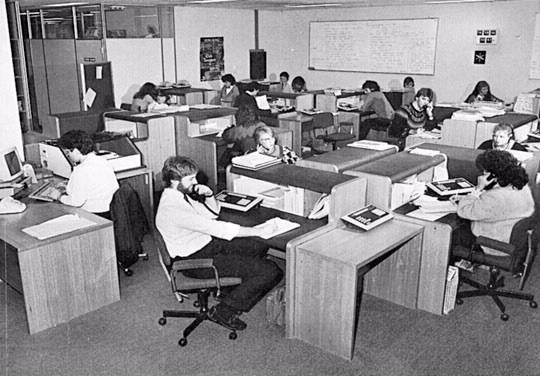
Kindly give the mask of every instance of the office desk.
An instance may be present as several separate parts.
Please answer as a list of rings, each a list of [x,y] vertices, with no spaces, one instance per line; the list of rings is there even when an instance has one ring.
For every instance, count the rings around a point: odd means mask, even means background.
[[[2,254],[0,258],[0,278],[24,296],[28,325],[31,334],[47,329],[114,302],[120,299],[117,267],[112,222],[80,209],[54,203],[40,203],[25,199],[27,206],[25,213],[0,215]],[[20,230],[60,216],[65,214],[75,214],[92,221],[97,225],[43,240],[38,240]]]
[[[308,110],[314,108],[315,100],[315,95],[324,92],[321,90],[317,91],[313,91],[296,93],[288,93],[269,91],[263,91],[259,92],[259,95],[266,95],[269,99],[274,100],[282,100],[288,106],[293,106],[297,111],[304,110]]]
[[[177,97],[176,103],[180,105],[185,105],[208,104],[216,104],[214,98],[217,98],[218,90],[199,88],[176,88],[171,88],[162,90],[168,95],[173,95]]]
[[[508,123],[513,126],[517,142],[527,140],[529,131],[537,129],[538,117],[535,115],[509,112],[505,114],[488,118],[484,121],[477,121],[447,119],[443,122],[442,129],[441,139],[440,143],[446,145],[475,148],[485,141],[491,139],[493,129],[496,124]]]
[[[364,292],[409,308],[415,309],[417,305],[421,257],[420,249],[422,240],[423,227],[395,219],[366,232],[342,227],[332,229],[322,228],[310,239],[301,239],[293,241],[287,253],[287,316],[286,337],[299,339],[347,359],[352,359],[356,334],[356,319],[359,311],[357,303],[358,291],[362,291],[362,278],[363,276]]]
[[[397,147],[381,151],[371,150],[352,147],[343,147],[343,148],[322,154],[313,156],[309,158],[299,160],[295,165],[321,170],[336,172],[341,172],[353,169],[359,166],[384,157],[391,154],[397,153],[398,149]]]
[[[318,110],[326,112],[335,112],[339,111],[338,107],[338,103],[340,99],[357,97],[357,102],[360,102],[360,97],[366,95],[363,90],[357,91],[342,91],[341,95],[328,94],[324,94],[324,93],[316,95],[315,101],[317,102],[315,106]]]

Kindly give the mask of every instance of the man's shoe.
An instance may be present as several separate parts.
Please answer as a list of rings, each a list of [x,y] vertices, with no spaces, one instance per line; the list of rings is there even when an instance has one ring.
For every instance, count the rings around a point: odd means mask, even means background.
[[[238,318],[237,314],[231,314],[228,318],[221,314],[220,315],[220,310],[216,308],[218,306],[215,306],[209,309],[208,318],[212,321],[231,330],[240,331],[246,329],[247,324]]]

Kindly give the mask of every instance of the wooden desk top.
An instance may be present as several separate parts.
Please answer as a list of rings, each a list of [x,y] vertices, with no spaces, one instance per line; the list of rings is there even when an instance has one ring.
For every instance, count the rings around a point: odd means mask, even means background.
[[[141,114],[136,112],[128,111],[124,111],[110,112],[103,115],[109,118],[130,121],[132,122],[145,123],[152,119],[173,116],[178,116],[190,118],[190,121],[198,121],[218,117],[234,115],[237,110],[236,108],[226,107],[218,107],[220,108],[198,109],[191,109],[188,111],[165,113],[157,113],[149,115],[146,113]]]
[[[388,155],[396,153],[396,149],[394,148],[382,151],[371,150],[352,147],[345,147],[340,149],[318,155],[315,155],[307,159],[301,160],[296,163],[302,166],[315,168],[309,164],[313,162],[334,166],[338,172],[345,171],[381,158]]]
[[[444,156],[439,154],[432,157],[420,155],[410,154],[407,150],[399,153],[390,155],[385,157],[363,165],[353,169],[352,171],[367,173],[380,176],[386,176],[390,178],[393,184],[417,173],[423,172],[429,168],[437,165],[445,160]]]
[[[339,184],[355,179],[356,177],[349,176],[332,172],[324,171],[293,165],[288,165],[284,163],[254,171],[231,166],[231,173],[245,176],[281,185],[297,187],[320,193],[331,193],[333,187]]]
[[[503,123],[510,123],[515,128],[526,124],[538,119],[538,116],[530,114],[516,113],[512,112],[508,112],[503,115],[498,115],[490,118],[486,118],[485,122],[502,124]]]
[[[329,258],[343,263],[349,265],[355,266],[357,269],[382,256],[401,244],[419,234],[423,231],[423,226],[405,222],[395,218],[387,222],[382,224],[368,231],[358,230],[343,226],[339,227],[320,235],[316,238],[300,245],[299,249],[306,249],[324,258]]]
[[[217,90],[202,88],[191,88],[193,87],[187,88],[178,88],[172,87],[174,88],[161,89],[165,94],[182,96],[188,93],[194,93],[211,91],[215,91]]]
[[[24,199],[23,202],[28,206],[24,212],[15,214],[6,214],[0,215],[0,228],[2,228],[1,239],[21,252],[40,246],[49,244],[85,233],[110,226],[112,226],[112,222],[81,209],[57,203],[39,202],[29,199]],[[96,223],[96,225],[53,237],[43,240],[39,240],[21,231],[23,229],[66,214],[76,214],[83,218],[90,220]]]
[[[266,240],[259,239],[270,247],[282,251],[286,251],[286,247],[288,242],[295,238],[305,234],[325,225],[328,223],[327,218],[316,220],[311,220],[304,217],[292,214],[275,209],[260,206],[252,209],[246,213],[228,209],[222,208],[220,219],[226,221],[239,224],[239,225],[249,227],[260,224],[271,218],[278,217],[300,224],[300,227],[285,233]]]

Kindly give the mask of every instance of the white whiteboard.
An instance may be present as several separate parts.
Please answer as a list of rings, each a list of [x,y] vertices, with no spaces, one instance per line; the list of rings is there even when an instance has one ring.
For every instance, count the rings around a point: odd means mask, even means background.
[[[536,14],[534,34],[529,72],[529,79],[540,79],[540,14]]]
[[[421,74],[434,75],[438,22],[438,18],[426,19],[383,20],[351,21],[310,22],[309,69],[318,70],[345,71],[354,71],[384,73]]]

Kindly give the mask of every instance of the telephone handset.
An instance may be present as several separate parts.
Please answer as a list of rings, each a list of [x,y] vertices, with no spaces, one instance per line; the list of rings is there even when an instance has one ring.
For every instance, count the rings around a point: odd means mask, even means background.
[[[487,178],[488,181],[490,181],[484,188],[484,190],[489,190],[493,188],[497,183],[496,176],[493,174],[489,174]]]
[[[308,216],[308,219],[320,219],[325,217],[328,216],[329,212],[329,195],[327,194],[323,194],[317,201]]]
[[[207,196],[198,194],[198,193],[193,191],[193,192],[188,193],[188,196],[192,199],[199,202],[204,203],[206,199]]]

